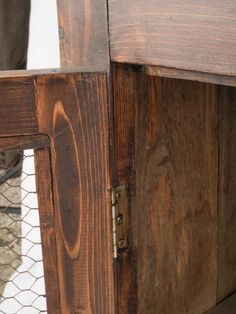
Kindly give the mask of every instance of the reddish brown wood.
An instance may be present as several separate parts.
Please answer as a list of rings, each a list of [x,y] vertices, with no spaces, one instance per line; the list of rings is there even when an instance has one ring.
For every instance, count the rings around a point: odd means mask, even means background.
[[[24,77],[8,78],[0,77],[0,122],[1,120],[0,136],[5,136],[20,135],[27,134],[38,133],[38,130],[35,112],[35,94],[34,83],[32,77]]]
[[[161,78],[147,76],[137,67],[115,64],[113,68],[114,136],[113,146],[115,166],[114,171],[114,184],[126,184],[129,188],[130,206],[130,230],[128,250],[119,256],[117,264],[118,313],[158,313],[165,314],[174,313],[199,314],[214,306],[217,298],[217,230],[218,154],[219,86],[188,81]]]
[[[109,25],[111,56],[112,61],[162,66],[188,70],[227,75],[236,75],[236,56],[235,52],[236,44],[236,5],[234,0],[222,1],[224,0],[206,1],[182,0],[178,1],[152,0],[109,0]]]
[[[235,245],[236,229],[236,214],[235,216],[236,192],[236,142],[236,88],[228,87],[220,87],[220,108],[221,112],[220,131],[220,144],[219,187],[219,213],[218,220],[219,220],[218,231],[218,302],[236,290],[236,249]]]
[[[57,0],[58,5],[59,27],[61,58],[61,68],[70,67],[91,66],[98,67],[103,70],[108,68],[109,62],[109,58],[107,22],[107,12],[106,1],[102,0]]]
[[[236,294],[233,295],[225,300],[221,303],[216,306],[205,313],[206,314],[232,314],[236,313]]]
[[[127,187],[129,199],[129,204],[135,192],[135,186],[134,182],[135,172],[134,164],[135,142],[135,108],[138,97],[137,93],[138,85],[139,71],[132,66],[121,64],[113,64],[112,67],[113,119],[112,130],[113,128],[113,143],[112,147],[113,165],[113,185],[124,185]],[[137,313],[137,297],[136,274],[136,251],[132,244],[132,231],[129,235],[129,249],[119,255],[116,264],[117,296],[117,301],[118,313]],[[132,220],[128,216],[130,226],[130,230],[133,230]]]
[[[37,188],[39,207],[41,235],[44,267],[45,283],[46,289],[47,311],[50,314],[58,313],[57,314],[63,313],[60,308],[59,272],[57,256],[56,245],[55,217],[53,204],[51,172],[49,150],[47,149],[35,149],[35,160],[36,172]]]
[[[27,149],[33,149],[44,148],[49,147],[49,140],[48,136],[41,134],[37,134],[39,135],[32,135],[8,137],[1,137],[0,142],[0,151],[5,151],[3,152],[9,151],[13,151]]]
[[[38,102],[37,106],[40,131],[48,134],[51,139],[51,153],[55,211],[55,225],[57,237],[58,266],[62,313],[83,313],[110,314],[114,313],[114,291],[112,257],[111,228],[111,219],[110,212],[111,204],[109,188],[110,188],[109,153],[108,119],[107,80],[105,73],[83,73],[71,75],[42,76],[37,79],[37,90]]]
[[[209,83],[224,85],[231,86],[236,86],[236,77],[232,76],[217,75],[208,73],[193,71],[184,70],[171,68],[152,66],[145,66],[145,71],[148,75],[155,76],[170,78],[174,78],[181,79],[190,80]]]
[[[160,313],[164,314],[175,313],[200,314],[216,304],[217,280],[217,197],[218,175],[218,139],[217,135],[218,113],[218,108],[216,100],[217,90],[215,86],[200,83],[177,80],[162,79],[155,77],[149,77],[147,84],[147,98],[137,103],[136,150],[136,198],[133,204],[133,218],[136,222],[135,243],[137,251],[138,313]]]

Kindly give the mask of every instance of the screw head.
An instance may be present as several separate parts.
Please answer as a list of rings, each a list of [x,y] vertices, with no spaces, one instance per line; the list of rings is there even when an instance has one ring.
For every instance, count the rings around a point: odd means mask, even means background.
[[[117,224],[119,224],[119,225],[123,223],[123,215],[121,214],[119,214],[117,218]]]
[[[121,249],[125,247],[125,242],[122,238],[121,240],[119,240],[117,244],[119,249]]]
[[[118,191],[115,195],[116,200],[119,200],[121,196],[121,195]]]

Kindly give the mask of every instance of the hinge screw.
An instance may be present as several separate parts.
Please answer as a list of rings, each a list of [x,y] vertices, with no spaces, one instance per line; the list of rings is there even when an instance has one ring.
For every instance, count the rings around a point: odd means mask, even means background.
[[[125,247],[125,241],[123,240],[119,240],[117,244],[118,248],[121,249]]]
[[[119,225],[123,223],[123,215],[121,214],[119,214],[117,218],[117,224],[119,224]]]
[[[115,195],[116,200],[118,201],[120,199],[121,195],[118,191]]]

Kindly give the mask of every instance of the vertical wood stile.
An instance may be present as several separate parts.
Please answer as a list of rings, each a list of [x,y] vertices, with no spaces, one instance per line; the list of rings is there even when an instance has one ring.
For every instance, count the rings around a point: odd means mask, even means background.
[[[39,126],[40,131],[48,134],[51,140],[51,156],[55,213],[55,227],[56,231],[60,295],[62,313],[83,313],[110,314],[114,313],[114,294],[111,221],[110,210],[111,203],[109,190],[110,186],[109,152],[107,78],[106,73],[82,73],[82,74],[50,76],[41,76],[36,80],[38,102],[37,106]]]
[[[59,278],[59,272],[57,260],[56,235],[55,232],[55,219],[53,203],[51,172],[49,149],[47,148],[40,149],[35,149],[35,158],[36,176],[38,199],[39,206],[40,224],[41,235],[44,266],[45,284],[46,292],[47,308],[48,314],[61,313],[60,303]]]

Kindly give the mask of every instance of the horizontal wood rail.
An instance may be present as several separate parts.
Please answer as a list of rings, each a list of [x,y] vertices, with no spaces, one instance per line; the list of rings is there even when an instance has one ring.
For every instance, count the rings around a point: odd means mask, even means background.
[[[8,151],[29,149],[33,149],[48,148],[50,145],[49,137],[46,135],[42,134],[39,134],[35,135],[28,135],[8,137],[1,137],[0,140],[0,151],[4,151],[4,152]]]
[[[156,66],[145,66],[145,71],[147,75],[154,76],[179,79],[189,80],[202,82],[216,84],[230,86],[236,86],[236,76],[216,75],[218,74],[207,73],[194,71],[177,69],[175,68],[171,68]]]

